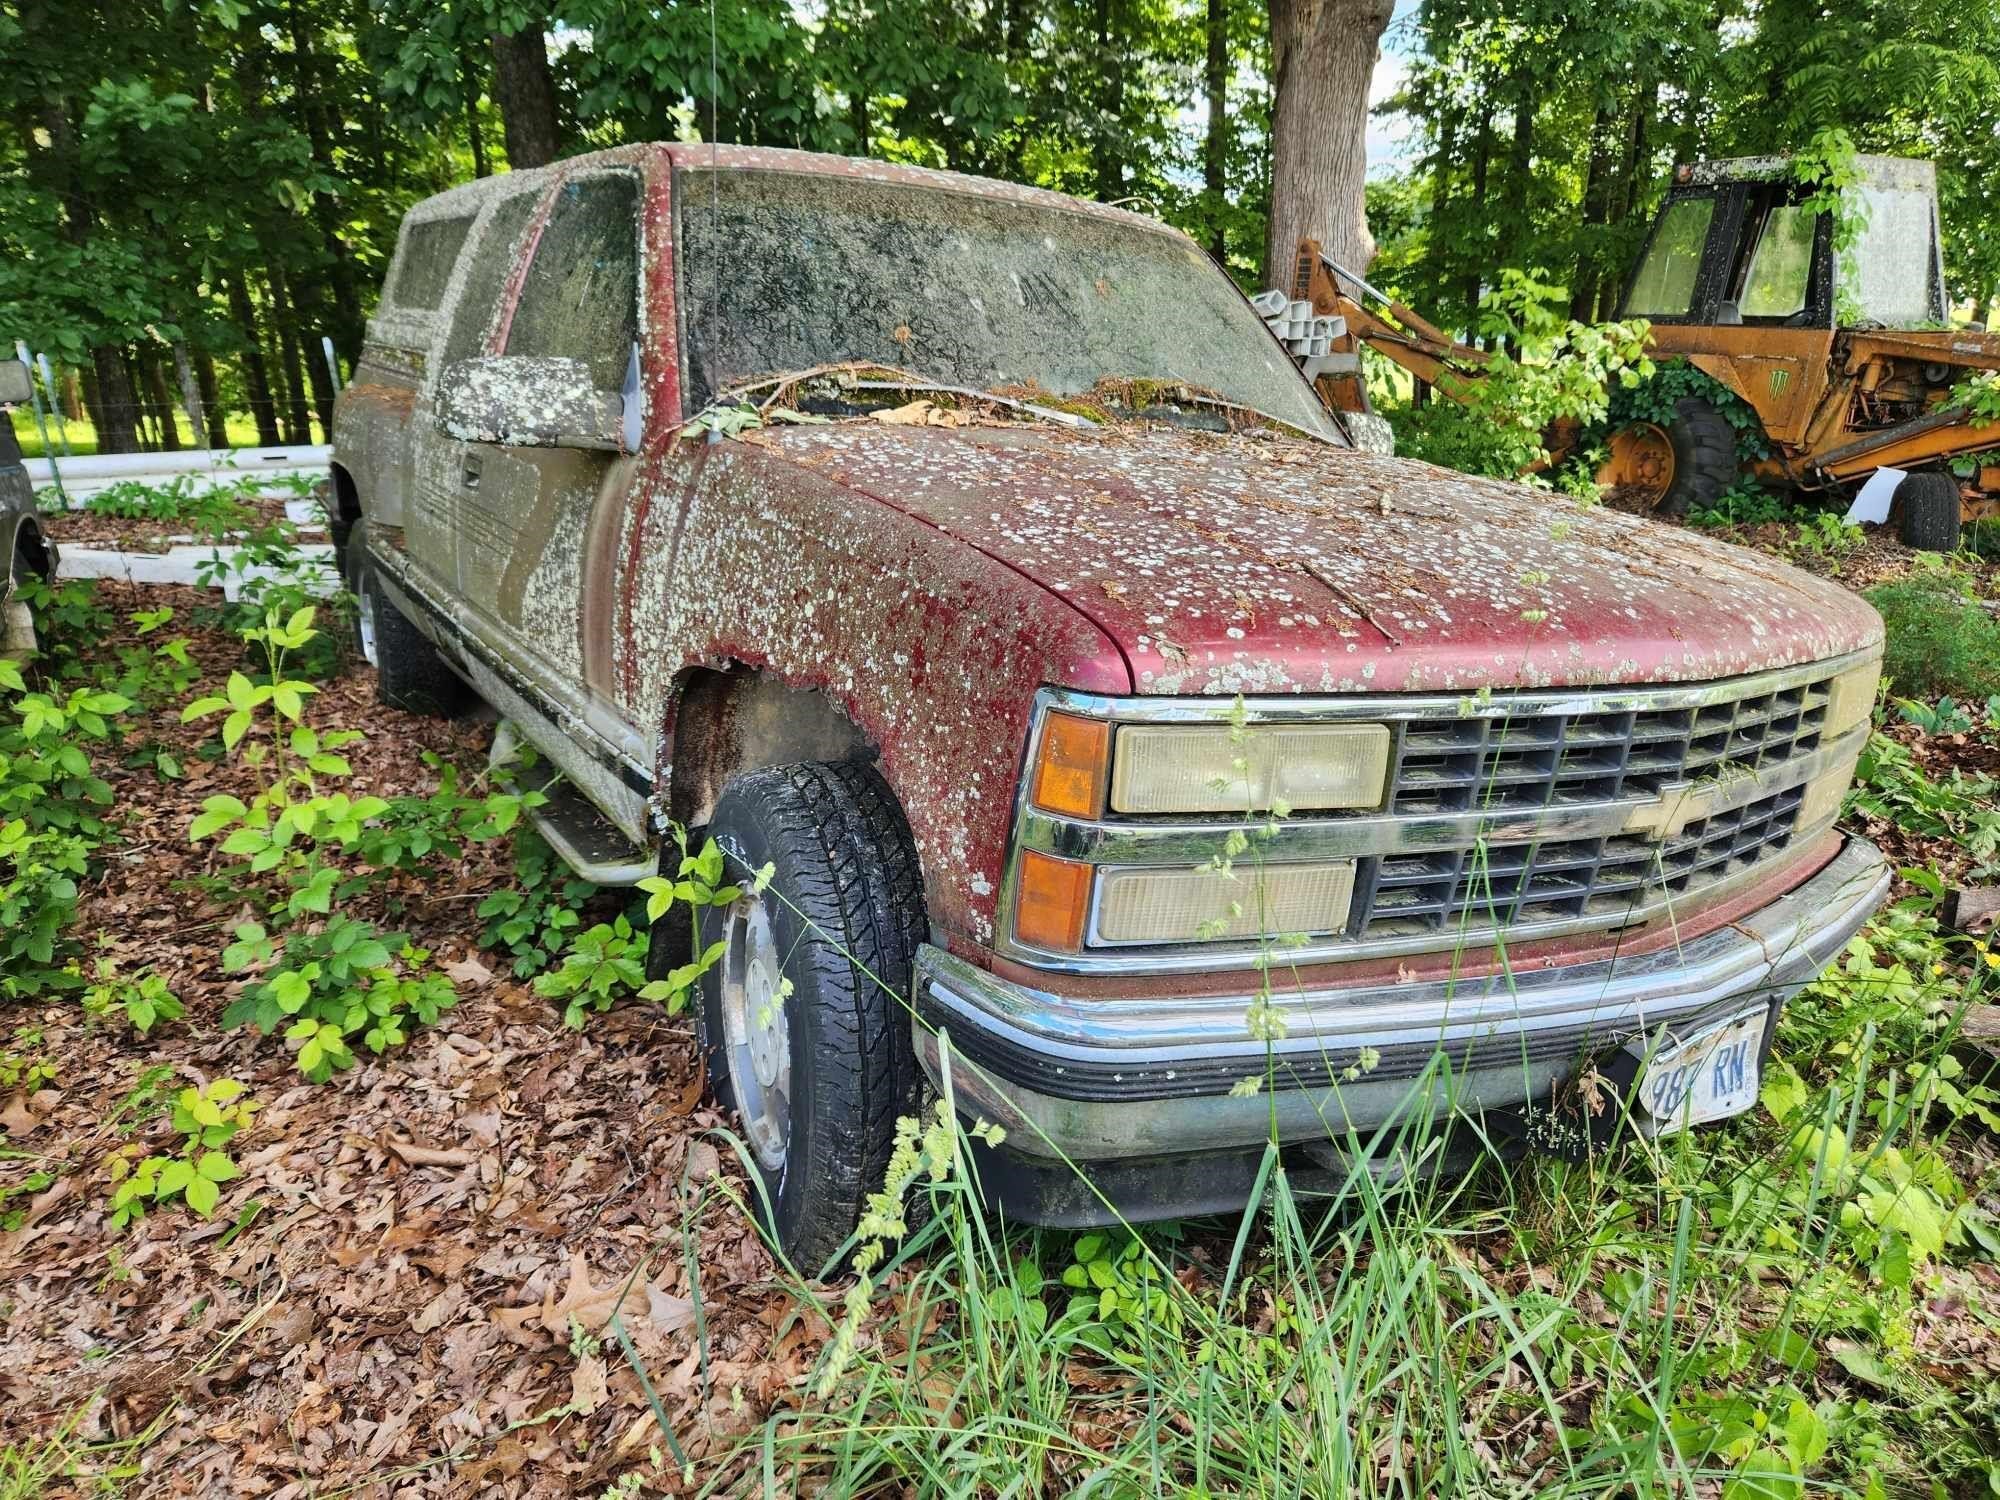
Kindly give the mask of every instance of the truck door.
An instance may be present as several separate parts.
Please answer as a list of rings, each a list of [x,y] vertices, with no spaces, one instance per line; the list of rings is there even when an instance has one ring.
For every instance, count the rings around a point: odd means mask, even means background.
[[[601,703],[610,703],[610,589],[620,509],[639,462],[634,456],[581,449],[468,443],[459,468],[458,571],[461,595],[521,663],[569,696],[582,688]],[[622,168],[573,175],[558,186],[510,315],[504,315],[497,351],[507,356],[559,356],[584,361],[598,390],[615,394],[631,383],[638,338],[640,180],[636,171]]]

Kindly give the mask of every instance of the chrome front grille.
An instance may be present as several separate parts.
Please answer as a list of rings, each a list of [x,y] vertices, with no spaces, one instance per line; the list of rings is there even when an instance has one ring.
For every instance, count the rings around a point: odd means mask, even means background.
[[[1785,848],[1792,840],[1804,793],[1796,786],[1694,824],[1663,844],[1628,837],[1551,840],[1389,856],[1363,861],[1348,935],[1357,938],[1387,938],[1436,933],[1477,932],[1502,926],[1593,918],[1618,919],[1635,907],[1663,897],[1693,896]]]
[[[1827,702],[1825,682],[1794,685],[1704,707],[1408,722],[1403,729],[1390,797],[1391,812],[1417,814],[1483,809],[1529,809],[1657,794],[1663,785],[1709,773],[1723,763],[1753,771],[1817,747]]]

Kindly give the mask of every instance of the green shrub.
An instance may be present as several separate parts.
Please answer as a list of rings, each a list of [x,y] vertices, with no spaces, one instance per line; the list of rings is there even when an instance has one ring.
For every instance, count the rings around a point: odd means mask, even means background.
[[[1883,616],[1888,634],[1884,670],[1900,694],[1920,701],[1946,696],[1982,701],[2000,690],[2000,621],[1978,604],[1967,599],[1946,575],[1919,575],[1869,590],[1865,596]]]

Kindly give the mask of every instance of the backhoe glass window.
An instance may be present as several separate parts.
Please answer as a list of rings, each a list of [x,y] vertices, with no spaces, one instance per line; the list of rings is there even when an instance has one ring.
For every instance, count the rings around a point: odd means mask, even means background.
[[[1743,317],[1790,317],[1804,310],[1809,292],[1816,213],[1800,205],[1779,205],[1772,208],[1765,221],[1751,260],[1739,306]]]
[[[681,232],[680,281],[694,407],[744,379],[842,361],[875,362],[943,383],[983,390],[1030,387],[1061,396],[1084,392],[1106,377],[1185,382],[1337,442],[1338,432],[1296,367],[1234,285],[1185,236],[1043,203],[1014,201],[949,189],[781,171],[688,169],[677,194]]]
[[[499,201],[478,224],[462,289],[454,306],[440,366],[481,354],[514,261],[514,248],[538,200],[540,189],[530,186]]]
[[[1849,250],[1840,256],[1842,323],[1891,328],[1916,328],[1941,324],[1943,311],[1935,277],[1937,242],[1932,197],[1927,191],[1886,187],[1870,183],[1853,190],[1852,202],[1867,219]]]
[[[562,356],[586,361],[598,389],[615,390],[621,385],[638,331],[637,178],[625,171],[573,179],[560,189],[526,277],[512,318],[505,350],[508,355]]]
[[[1690,313],[1701,263],[1715,209],[1715,200],[1711,195],[1676,199],[1665,208],[1633,283],[1625,311],[1627,316],[1684,317]]]
[[[451,272],[475,216],[468,214],[459,217],[435,219],[407,226],[385,300],[396,307],[428,311],[439,307]]]

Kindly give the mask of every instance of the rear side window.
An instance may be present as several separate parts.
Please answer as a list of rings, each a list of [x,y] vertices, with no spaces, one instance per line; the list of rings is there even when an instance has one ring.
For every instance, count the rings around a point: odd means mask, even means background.
[[[1663,213],[1637,273],[1625,309],[1625,316],[1686,317],[1690,311],[1716,202],[1713,196],[1679,198],[1669,204]]]
[[[446,365],[480,354],[502,296],[513,261],[514,248],[537,202],[539,191],[531,187],[499,201],[481,223],[474,242],[463,289],[453,310],[441,362]]]
[[[385,293],[387,302],[401,308],[429,311],[440,305],[453,268],[473,221],[473,214],[459,217],[428,220],[406,226],[391,282]]]
[[[567,183],[560,189],[513,313],[505,352],[509,355],[564,356],[586,361],[600,390],[619,387],[638,333],[637,179],[629,173],[590,175]]]

